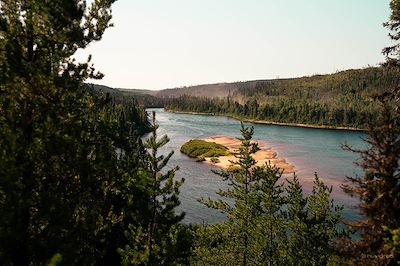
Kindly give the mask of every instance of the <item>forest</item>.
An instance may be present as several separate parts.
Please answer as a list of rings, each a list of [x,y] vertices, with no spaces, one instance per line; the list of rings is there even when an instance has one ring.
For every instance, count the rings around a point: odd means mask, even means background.
[[[368,150],[353,150],[361,155],[360,166],[366,171],[363,177],[349,177],[349,183],[342,188],[349,194],[359,198],[363,219],[347,225],[342,224],[341,209],[330,197],[331,189],[315,176],[312,193],[305,195],[298,177],[283,181],[281,170],[269,164],[257,167],[252,156],[259,148],[252,140],[255,129],[241,125],[240,149],[234,154],[238,159],[234,168],[215,172],[231,186],[217,192],[220,198],[214,199],[205,198],[199,199],[204,205],[226,214],[226,220],[212,225],[183,223],[184,214],[176,210],[180,203],[179,190],[186,180],[174,177],[180,167],[167,164],[175,152],[164,154],[159,152],[169,140],[167,135],[159,136],[155,113],[148,114],[139,99],[98,91],[87,83],[87,79],[101,79],[103,74],[95,70],[90,58],[81,64],[72,58],[75,52],[102,38],[104,33],[111,25],[113,0],[87,1],[0,0],[0,265],[344,265],[397,265],[400,260],[399,178],[400,130],[399,89],[394,73],[399,70],[400,4],[398,0],[391,0],[392,15],[386,24],[396,45],[384,49],[387,61],[384,67],[361,70],[367,77],[360,78],[351,71],[339,73],[344,78],[327,83],[318,77],[305,78],[297,90],[284,90],[292,81],[262,82],[250,89],[240,83],[238,92],[223,99],[209,99],[184,96],[168,103],[169,109],[211,112],[269,119],[280,117],[281,121],[300,121],[367,128]],[[339,88],[343,98],[326,95],[335,95]],[[245,104],[237,97],[246,93]],[[352,89],[350,85],[358,82],[358,87]],[[386,90],[376,90],[381,84]],[[319,84],[328,89],[320,90]],[[296,101],[289,98],[298,95]],[[371,124],[370,116],[376,117]]]
[[[227,115],[240,119],[249,119],[294,124],[304,124],[322,126],[356,128],[364,129],[377,118],[380,106],[371,100],[375,95],[387,92],[394,88],[398,82],[394,71],[381,67],[370,67],[364,69],[348,70],[329,75],[317,75],[308,77],[289,79],[243,82],[236,83],[237,89],[226,97],[218,98],[197,97],[186,95],[171,99],[165,104],[165,108],[170,111],[193,112]]]

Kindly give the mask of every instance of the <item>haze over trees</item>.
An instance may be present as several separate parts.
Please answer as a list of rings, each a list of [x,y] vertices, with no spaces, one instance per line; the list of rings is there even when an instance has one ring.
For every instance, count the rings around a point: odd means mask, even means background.
[[[232,116],[241,119],[251,119],[285,123],[317,125],[337,127],[343,127],[366,128],[368,124],[376,119],[380,106],[371,99],[374,95],[388,91],[396,86],[397,79],[393,71],[381,68],[368,68],[356,70],[349,70],[329,75],[321,75],[292,79],[257,81],[237,83],[237,89],[226,97],[219,98],[201,97],[196,97],[189,94],[172,99],[165,104],[166,109],[172,111],[197,112]]]
[[[192,112],[227,115],[240,119],[261,120],[273,122],[341,127],[366,128],[368,123],[376,119],[380,106],[372,99],[375,95],[389,91],[395,87],[398,81],[395,71],[380,67],[370,67],[362,69],[347,70],[328,75],[316,75],[307,77],[287,79],[263,80],[203,85],[156,91],[117,89],[91,84],[94,90],[109,93],[115,98],[122,99],[129,97],[133,97],[141,104],[147,107],[164,107],[169,111]]]
[[[88,62],[79,63],[70,58],[79,49],[84,48],[94,41],[99,41],[110,24],[112,0],[86,1],[0,0],[0,265],[189,265],[324,265],[330,263],[379,263],[394,264],[399,261],[400,218],[399,213],[399,141],[400,127],[398,74],[400,70],[398,54],[399,44],[400,0],[391,0],[392,15],[387,25],[396,44],[384,50],[389,68],[371,68],[341,72],[333,75],[294,79],[235,84],[236,90],[228,92],[226,98],[211,99],[186,96],[159,103],[155,96],[134,100],[126,98],[126,92],[119,91],[114,95],[105,95],[84,82],[90,78],[98,79],[103,76]],[[172,109],[233,115],[242,118],[253,118],[287,122],[359,127],[369,126],[367,141],[370,145],[369,150],[359,151],[362,156],[360,164],[365,169],[365,176],[350,179],[351,183],[345,186],[345,190],[361,199],[360,208],[366,219],[353,224],[360,232],[360,239],[345,238],[346,232],[339,229],[341,210],[330,198],[331,190],[316,176],[311,194],[306,197],[296,176],[286,182],[282,180],[281,171],[270,165],[256,166],[252,155],[258,148],[252,141],[253,129],[242,126],[241,146],[236,155],[238,159],[234,168],[217,173],[232,186],[217,193],[223,198],[202,200],[205,204],[226,214],[227,220],[213,225],[191,226],[182,223],[184,214],[175,212],[179,202],[179,189],[184,180],[175,180],[176,167],[166,167],[173,153],[160,156],[160,150],[169,140],[167,136],[158,138],[154,114],[151,124],[143,107],[137,103],[149,100]]]

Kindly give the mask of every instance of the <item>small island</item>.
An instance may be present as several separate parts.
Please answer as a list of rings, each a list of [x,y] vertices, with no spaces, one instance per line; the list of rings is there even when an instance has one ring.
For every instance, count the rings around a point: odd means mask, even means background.
[[[236,161],[234,154],[240,147],[240,141],[234,137],[228,136],[212,136],[203,140],[197,139],[191,140],[182,145],[181,152],[182,152],[192,158],[196,158],[197,160],[212,164],[222,168],[227,169],[232,166],[232,161]],[[253,154],[253,158],[257,161],[257,165],[261,166],[268,162],[283,170],[283,173],[292,173],[295,171],[295,167],[287,162],[283,157],[277,157],[277,153],[271,148],[267,148],[264,142],[257,141],[260,150]]]

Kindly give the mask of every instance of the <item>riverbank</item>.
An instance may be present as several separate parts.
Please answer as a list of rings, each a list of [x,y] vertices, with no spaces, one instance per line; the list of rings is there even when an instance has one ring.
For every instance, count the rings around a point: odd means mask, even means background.
[[[266,147],[265,143],[261,141],[254,141],[258,143],[260,150],[253,154],[253,158],[257,161],[257,165],[261,166],[268,162],[282,170],[286,174],[295,172],[295,167],[287,162],[284,158],[278,157],[276,151],[271,148]],[[203,140],[210,142],[214,142],[218,144],[222,145],[229,149],[232,153],[236,152],[240,147],[241,142],[237,139],[233,137],[227,136],[218,135],[216,136],[211,136]],[[233,155],[229,155],[225,156],[219,156],[217,162],[213,162],[212,158],[205,158],[204,162],[210,164],[215,165],[222,168],[227,169],[233,165],[232,162],[237,161],[237,158]]]
[[[240,121],[252,123],[256,124],[273,125],[281,126],[298,127],[308,128],[321,129],[337,130],[348,131],[365,132],[366,130],[367,129],[363,129],[351,127],[329,126],[325,125],[317,125],[297,123],[292,123],[276,122],[272,121],[262,120],[247,118],[243,118],[231,115],[225,114],[221,114],[201,112],[176,111],[164,109],[167,112],[179,114],[201,115],[216,116],[223,116],[231,118]]]

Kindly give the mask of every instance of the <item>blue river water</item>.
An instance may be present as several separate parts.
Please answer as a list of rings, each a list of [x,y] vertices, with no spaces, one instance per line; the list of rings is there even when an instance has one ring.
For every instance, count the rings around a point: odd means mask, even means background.
[[[345,176],[361,175],[362,171],[353,164],[358,159],[358,155],[348,151],[343,150],[341,146],[346,143],[358,148],[365,148],[366,146],[362,139],[365,133],[359,132],[338,130],[306,128],[286,126],[267,125],[244,123],[248,126],[252,125],[255,129],[254,139],[263,141],[267,147],[271,147],[282,157],[295,166],[296,174],[303,185],[303,190],[307,193],[311,191],[315,172],[328,185],[333,187],[332,197],[336,204],[345,206],[344,215],[345,219],[352,220],[359,216],[357,210],[353,206],[357,204],[357,199],[351,198],[341,190],[340,185],[345,182]],[[177,212],[184,211],[186,214],[184,222],[191,223],[214,223],[224,219],[224,215],[213,209],[209,209],[197,201],[200,197],[216,197],[215,193],[218,189],[226,187],[227,183],[210,171],[217,168],[211,165],[197,162],[180,152],[181,145],[190,139],[203,138],[214,135],[227,135],[236,137],[240,136],[240,121],[222,116],[215,116],[180,114],[166,112],[162,109],[148,109],[147,111],[156,110],[156,120],[159,125],[158,136],[167,134],[170,139],[169,143],[162,148],[161,153],[167,153],[171,150],[175,152],[169,163],[169,168],[178,165],[180,169],[176,174],[176,178],[184,178],[185,181],[181,188],[180,198],[181,202]],[[291,178],[294,174],[286,174],[285,178]]]

